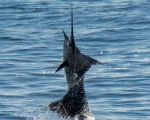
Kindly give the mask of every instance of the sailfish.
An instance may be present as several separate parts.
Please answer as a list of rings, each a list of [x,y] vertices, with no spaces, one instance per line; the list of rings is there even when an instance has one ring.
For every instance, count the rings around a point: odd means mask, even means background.
[[[100,64],[102,63],[98,61],[93,58],[90,57],[81,53],[77,46],[76,46],[74,37],[73,26],[73,9],[72,7],[71,14],[71,36],[69,40],[69,38],[63,29],[64,38],[63,53],[63,61],[57,69],[56,72],[63,68],[65,69],[65,72],[68,86],[68,90],[73,86],[75,81],[74,82],[74,77],[78,77],[79,78],[83,77],[83,76],[88,70],[91,66],[91,65]]]
[[[68,87],[67,93],[64,95],[62,99],[56,101],[49,104],[50,111],[51,110],[57,112],[61,117],[65,117],[65,118],[78,116],[78,120],[84,120],[85,117],[84,114],[90,114],[87,100],[84,87],[84,76],[91,66],[97,64],[102,64],[99,61],[89,56],[82,54],[76,45],[74,37],[73,20],[73,7],[71,10],[71,37],[69,38],[63,29],[63,33],[64,37],[63,52],[63,61],[59,66],[56,71],[57,72],[63,68],[64,68]]]

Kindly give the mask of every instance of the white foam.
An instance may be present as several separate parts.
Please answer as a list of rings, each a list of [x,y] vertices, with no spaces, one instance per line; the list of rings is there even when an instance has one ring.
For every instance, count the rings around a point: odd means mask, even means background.
[[[26,119],[29,120],[79,120],[79,115],[74,116],[76,117],[70,118],[64,118],[60,117],[57,113],[51,111],[47,108],[42,108],[38,110],[31,113],[30,114],[32,115],[28,115],[30,116]],[[84,118],[84,120],[95,120],[95,118],[90,114],[83,114]]]
[[[90,114],[83,114],[84,118],[84,120],[95,120],[95,118]],[[71,120],[79,120],[79,115],[77,115]]]

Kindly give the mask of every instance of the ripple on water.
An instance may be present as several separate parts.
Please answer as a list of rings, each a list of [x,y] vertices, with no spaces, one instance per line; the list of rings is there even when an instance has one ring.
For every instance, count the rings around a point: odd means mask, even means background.
[[[149,40],[150,36],[149,32],[150,28],[150,17],[149,12],[150,6],[148,1],[134,0],[135,1],[125,0],[121,1],[117,0],[113,1],[83,1],[73,1],[74,9],[74,27],[76,43],[81,51],[82,52],[95,58],[103,63],[102,65],[93,66],[87,73],[85,77],[85,87],[90,107],[92,112],[97,120],[146,120],[150,119],[149,110],[150,112],[150,92],[149,88],[150,84],[150,71],[149,67],[150,61],[150,47]],[[63,27],[69,37],[70,31],[70,11],[70,1],[54,0],[49,1],[47,0],[29,0],[25,1],[15,0],[10,2],[10,0],[6,0],[4,1],[0,1],[0,81],[0,119],[5,120],[63,120],[54,113],[49,111],[47,107],[50,102],[60,99],[65,93],[67,89],[66,81],[64,77],[64,72],[63,70],[58,73],[54,72],[62,60],[63,35],[61,30]]]

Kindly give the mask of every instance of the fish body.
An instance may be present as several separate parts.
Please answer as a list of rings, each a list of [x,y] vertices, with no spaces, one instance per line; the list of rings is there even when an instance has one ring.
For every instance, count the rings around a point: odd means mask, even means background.
[[[57,68],[56,72],[63,68],[65,69],[65,73],[68,87],[68,91],[74,84],[75,83],[77,83],[80,78],[82,78],[87,71],[88,71],[91,66],[96,64],[100,64],[102,63],[98,61],[93,58],[92,58],[89,56],[82,54],[78,48],[75,42],[73,28],[73,9],[71,12],[71,37],[69,38],[63,29],[64,38],[63,53],[63,61],[59,67]]]

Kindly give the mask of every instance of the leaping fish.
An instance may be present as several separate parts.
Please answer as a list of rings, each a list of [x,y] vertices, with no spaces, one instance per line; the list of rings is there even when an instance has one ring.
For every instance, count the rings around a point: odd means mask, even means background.
[[[69,38],[63,29],[63,32],[64,36],[63,55],[63,61],[59,67],[57,68],[56,72],[63,68],[65,69],[65,73],[68,87],[68,91],[67,92],[62,99],[59,100],[49,104],[50,111],[51,110],[56,112],[62,117],[68,118],[69,117],[74,118],[74,120],[87,120],[87,116],[86,115],[90,116],[90,113],[87,100],[85,93],[84,86],[84,75],[92,65],[99,64],[101,64],[102,63],[98,61],[93,58],[90,57],[81,53],[77,46],[76,46],[74,38],[73,25],[73,7],[71,10],[71,37]]]
[[[75,76],[79,78],[83,77],[83,76],[88,70],[91,66],[91,65],[100,64],[102,63],[98,61],[93,58],[92,58],[89,56],[82,54],[78,48],[75,43],[73,28],[73,7],[71,10],[71,36],[69,40],[69,38],[63,29],[64,38],[63,53],[63,61],[57,69],[56,72],[63,68],[65,69],[65,72],[68,86],[68,90],[73,86],[75,81],[74,82],[74,78]]]

